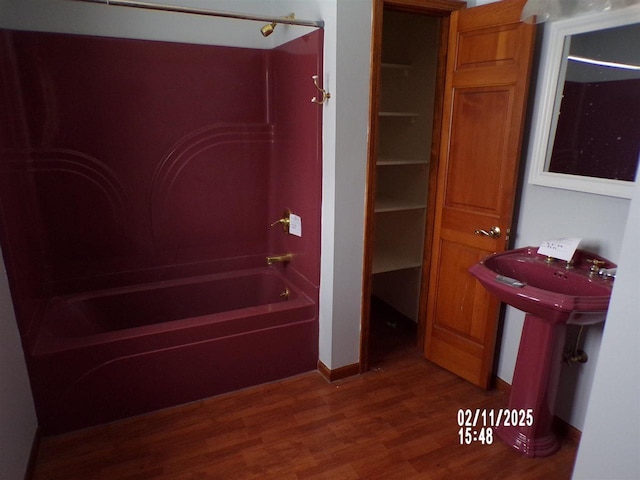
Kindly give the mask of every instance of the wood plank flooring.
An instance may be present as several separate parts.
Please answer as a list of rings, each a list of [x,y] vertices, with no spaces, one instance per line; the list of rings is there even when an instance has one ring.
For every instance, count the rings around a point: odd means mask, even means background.
[[[383,321],[374,326],[372,317],[372,369],[368,373],[329,384],[316,372],[170,409],[98,427],[42,439],[37,459],[34,478],[40,480],[235,479],[322,479],[339,480],[362,479],[570,479],[577,447],[574,441],[564,440],[560,451],[553,456],[541,459],[527,459],[496,439],[492,445],[460,445],[456,415],[459,408],[496,409],[507,406],[504,393],[494,391],[485,392],[424,360],[413,344],[415,332],[402,323],[391,326]]]

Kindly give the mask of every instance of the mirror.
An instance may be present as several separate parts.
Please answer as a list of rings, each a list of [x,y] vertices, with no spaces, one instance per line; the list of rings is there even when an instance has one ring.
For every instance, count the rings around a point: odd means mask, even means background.
[[[537,98],[541,100],[535,105],[533,131],[529,151],[530,173],[529,182],[534,184],[625,198],[630,198],[640,155],[640,50],[636,47],[640,42],[640,5],[617,10],[561,20],[546,25],[542,48],[541,66]]]

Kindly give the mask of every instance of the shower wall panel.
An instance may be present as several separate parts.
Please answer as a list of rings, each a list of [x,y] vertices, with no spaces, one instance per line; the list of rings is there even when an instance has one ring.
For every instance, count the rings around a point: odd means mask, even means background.
[[[263,201],[266,195],[270,128],[266,123],[265,53],[253,50],[65,35],[15,32],[13,38],[23,95],[28,128],[30,150],[19,160],[29,162],[33,174],[51,280],[55,282],[73,276],[197,260],[264,252]]]
[[[271,95],[271,120],[274,126],[274,140],[270,179],[270,219],[280,218],[284,209],[288,209],[302,218],[302,236],[285,235],[280,227],[272,229],[270,239],[271,251],[275,253],[294,253],[290,266],[314,286],[316,296],[320,278],[320,222],[322,155],[321,140],[322,106],[312,102],[311,98],[320,96],[312,80],[313,74],[322,78],[322,54],[323,32],[318,30],[310,34],[288,43],[272,51],[269,64]]]
[[[288,73],[278,73],[279,57],[294,64],[286,68],[295,74],[299,60],[312,75],[317,69],[322,34],[302,37],[280,52],[260,50],[33,32],[1,31],[0,73],[3,107],[0,117],[0,198],[3,246],[17,309],[26,308],[29,312],[19,318],[30,318],[39,298],[86,289],[84,279],[236,257],[263,257],[271,251],[268,223],[283,204],[301,212],[306,224],[301,250],[316,257],[303,262],[319,264],[319,157],[311,160],[309,170],[299,171],[301,163],[309,161],[308,154],[296,154],[297,147],[288,143],[289,130],[318,129],[319,108],[309,102],[315,91],[309,77],[304,79],[304,102],[313,122],[300,129],[303,121],[296,111],[282,118],[282,109],[291,107],[289,99],[280,105],[269,96],[296,90]],[[284,195],[290,187],[275,187],[269,183],[273,171],[294,173],[301,201],[272,198],[275,190]],[[282,127],[281,143],[289,152],[277,155],[279,166],[271,166],[276,128],[269,111],[290,125]],[[292,130],[296,142],[314,141],[312,152],[318,152],[318,130],[309,137]],[[303,276],[317,282],[318,266],[300,266]],[[281,84],[276,88],[268,75],[279,77]],[[293,159],[293,168],[283,164]]]

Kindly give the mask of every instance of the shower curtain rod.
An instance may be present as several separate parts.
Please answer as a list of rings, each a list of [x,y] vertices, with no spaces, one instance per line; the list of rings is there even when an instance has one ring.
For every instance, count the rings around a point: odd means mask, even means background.
[[[145,2],[134,0],[73,0],[107,5],[122,6],[153,10],[211,16],[219,17],[272,23],[324,28],[324,21],[320,20],[316,21],[282,17],[276,17],[230,12],[226,12],[195,8],[160,4]]]

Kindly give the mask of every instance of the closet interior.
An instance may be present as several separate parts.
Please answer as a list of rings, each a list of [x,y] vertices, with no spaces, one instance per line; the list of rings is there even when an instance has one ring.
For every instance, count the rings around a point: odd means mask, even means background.
[[[376,317],[376,309],[384,308],[388,313],[389,307],[399,314],[393,316],[418,322],[427,215],[427,205],[438,53],[439,18],[384,8],[380,72],[380,95],[378,112],[375,207],[372,277],[372,317]],[[396,320],[390,320],[386,323],[394,324]]]

